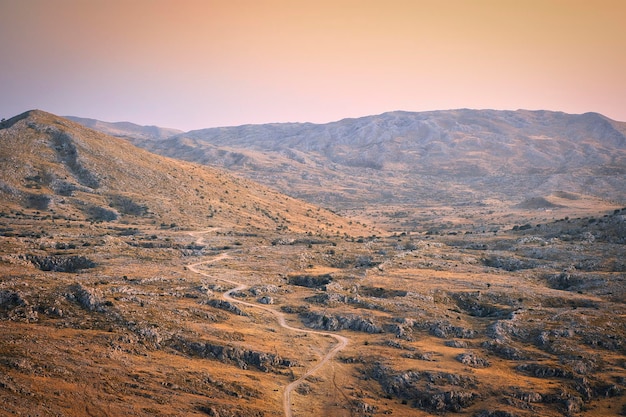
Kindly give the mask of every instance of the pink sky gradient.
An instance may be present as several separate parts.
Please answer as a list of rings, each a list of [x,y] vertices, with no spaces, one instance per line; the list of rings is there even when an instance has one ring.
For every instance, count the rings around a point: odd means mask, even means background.
[[[57,114],[171,127],[186,130],[217,126],[290,121],[324,122],[397,110],[418,111],[459,108],[528,109],[558,110],[570,113],[598,112],[616,120],[626,121],[626,0],[465,0],[402,1],[300,0],[0,0],[0,117],[7,118],[34,107]]]

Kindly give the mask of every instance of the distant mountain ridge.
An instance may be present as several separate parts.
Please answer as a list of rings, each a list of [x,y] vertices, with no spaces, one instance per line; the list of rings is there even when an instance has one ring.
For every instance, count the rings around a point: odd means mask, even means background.
[[[323,124],[301,123],[285,123],[202,129],[179,134],[160,140],[131,137],[133,143],[159,154],[229,169],[296,197],[341,209],[384,203],[419,204],[439,203],[462,204],[493,198],[517,204],[529,198],[546,196],[556,192],[568,192],[621,201],[626,200],[626,123],[614,121],[596,113],[576,115],[549,111],[506,111],[462,109],[416,113],[399,111]]]
[[[94,119],[70,116],[66,116],[66,118],[87,127],[107,134],[113,136],[124,138],[132,138],[148,140],[150,139],[157,140],[166,139],[179,134],[184,133],[182,130],[152,126],[144,126],[129,122],[106,122]]]

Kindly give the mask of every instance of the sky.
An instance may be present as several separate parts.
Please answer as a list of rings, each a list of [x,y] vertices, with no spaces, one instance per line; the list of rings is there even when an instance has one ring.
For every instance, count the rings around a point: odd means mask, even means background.
[[[191,130],[209,127],[278,122],[327,122],[397,110],[424,111],[462,108],[552,110],[573,113],[598,112],[615,120],[626,121],[626,0],[150,0],[0,0],[0,117],[8,118],[34,108],[57,114]]]

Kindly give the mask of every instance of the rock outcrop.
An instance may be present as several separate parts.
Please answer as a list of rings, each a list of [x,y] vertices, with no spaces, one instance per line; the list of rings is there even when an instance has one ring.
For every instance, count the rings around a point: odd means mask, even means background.
[[[247,316],[247,314],[236,305],[230,302],[225,300],[217,299],[213,298],[205,301],[202,301],[201,304],[205,304],[210,306],[216,308],[223,310],[242,316]]]
[[[305,312],[299,315],[303,322],[306,326],[311,328],[329,331],[350,330],[368,333],[382,333],[383,329],[370,318],[365,318],[355,315],[349,315],[345,316],[337,315],[332,316],[317,312]]]
[[[432,412],[459,412],[473,404],[481,396],[473,390],[476,381],[470,377],[438,372],[396,371],[381,363],[376,363],[365,375],[378,381],[385,392],[390,395],[410,403],[413,407]]]
[[[177,337],[168,341],[169,346],[176,350],[193,356],[197,356],[202,358],[213,359],[228,363],[233,363],[243,369],[247,369],[252,366],[264,372],[277,372],[279,368],[286,368],[296,366],[297,362],[287,359],[282,358],[275,354],[268,353],[244,349],[240,347],[219,345],[211,342],[195,341],[191,341],[181,337]]]
[[[84,269],[94,268],[96,265],[93,261],[83,256],[48,256],[26,255],[26,258],[35,265],[42,271],[63,272],[72,273]]]

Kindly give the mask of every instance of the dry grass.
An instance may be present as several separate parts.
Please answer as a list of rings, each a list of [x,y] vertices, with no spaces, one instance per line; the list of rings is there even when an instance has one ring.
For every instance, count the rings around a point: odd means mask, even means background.
[[[244,181],[198,167],[161,158],[156,169],[144,153],[133,154],[135,169],[119,164],[105,170],[105,156],[89,165],[106,186],[68,196],[54,195],[53,182],[29,189],[26,178],[44,169],[58,180],[63,172],[56,161],[25,154],[45,155],[44,133],[35,130],[11,176],[4,172],[0,230],[0,414],[92,416],[203,415],[282,416],[283,388],[311,368],[333,348],[337,340],[322,334],[294,332],[281,327],[268,308],[284,313],[288,324],[306,330],[306,324],[349,338],[348,346],[292,393],[293,416],[429,415],[451,413],[454,396],[472,394],[472,399],[456,408],[456,415],[475,416],[486,410],[507,412],[514,416],[617,415],[626,407],[626,321],[623,254],[625,212],[592,212],[588,201],[578,200],[569,220],[538,218],[534,211],[517,211],[505,222],[504,207],[496,220],[502,224],[498,232],[466,230],[460,219],[494,222],[492,214],[441,207],[427,220],[436,227],[437,215],[445,227],[436,233],[395,225],[393,232],[383,233]],[[123,215],[113,221],[89,221],[77,200],[104,207],[110,193],[128,195],[151,208],[148,216]],[[96,267],[69,272],[41,271],[31,260],[33,256],[60,259],[83,256],[95,262]],[[139,166],[161,180],[159,187],[168,191],[167,197],[153,189],[123,189],[122,185]],[[233,297],[264,308],[236,304],[242,315],[217,302],[237,283],[248,286]],[[85,141],[96,156],[123,145],[89,140],[90,132],[78,130],[72,137]],[[26,208],[20,196],[29,191],[53,196],[48,208]],[[310,287],[290,284],[291,277],[330,275],[331,283]],[[221,202],[212,218],[196,217],[207,198]],[[458,361],[463,352],[488,361],[486,368]],[[441,408],[419,402],[421,395],[444,397]],[[533,228],[513,231],[511,226],[533,219]],[[210,190],[203,198],[193,190],[201,185]],[[187,186],[165,180],[175,173]],[[49,116],[37,114],[35,122],[43,126]],[[259,304],[263,295],[272,297],[273,304]],[[85,144],[79,154],[89,153]]]
[[[295,334],[280,327],[271,313],[243,306],[244,317],[202,303],[233,287],[223,279],[244,283],[260,293],[244,292],[246,302],[254,302],[268,290],[275,310],[288,311],[288,324],[303,328],[299,311],[315,311],[331,316],[355,316],[371,320],[383,329],[403,318],[417,324],[406,327],[408,338],[397,338],[391,329],[372,334],[347,330],[339,331],[351,341],[335,360],[308,380],[306,386],[292,395],[294,415],[358,415],[364,404],[396,414],[429,415],[431,410],[420,411],[389,392],[368,374],[375,363],[389,364],[395,372],[442,373],[473,377],[480,398],[459,414],[468,416],[483,409],[508,410],[516,415],[561,415],[565,409],[564,401],[532,403],[527,411],[517,399],[507,406],[501,403],[516,392],[536,392],[547,398],[561,391],[576,397],[575,378],[587,378],[596,390],[625,378],[623,348],[596,347],[584,341],[585,336],[611,327],[608,336],[619,342],[624,336],[624,309],[610,300],[623,290],[622,273],[602,273],[614,291],[610,297],[599,290],[589,293],[548,288],[543,276],[552,269],[556,275],[568,261],[567,254],[574,243],[554,243],[563,254],[548,267],[510,272],[484,266],[480,260],[491,251],[460,248],[446,237],[412,236],[415,249],[406,251],[396,237],[367,240],[333,238],[325,244],[272,244],[279,236],[268,232],[249,236],[230,236],[222,229],[203,234],[203,248],[191,253],[186,248],[198,239],[185,232],[155,229],[137,223],[139,233],[132,236],[111,236],[111,224],[60,223],[37,219],[37,229],[46,228],[52,237],[3,237],[1,290],[18,293],[24,304],[3,304],[2,358],[4,411],[12,413],[46,409],[65,415],[200,415],[221,409],[239,410],[244,415],[282,415],[282,387],[321,359],[335,341],[323,336]],[[482,294],[476,301],[506,310],[518,310],[517,330],[529,332],[529,338],[510,336],[510,345],[530,356],[523,361],[504,358],[484,347],[491,339],[489,327],[507,317],[475,317],[454,298],[461,294]],[[234,360],[202,357],[176,344],[176,340],[207,343],[276,355],[299,363],[265,372],[251,363],[244,369]],[[76,273],[42,272],[18,256],[29,253],[87,256],[97,262],[97,268]],[[581,376],[539,378],[516,370],[517,365],[536,362],[561,369],[570,349],[596,365]],[[477,332],[464,349],[445,345],[456,336],[435,337],[431,331],[440,322]],[[596,415],[619,406],[624,397],[596,395],[584,404],[584,415]],[[290,275],[330,275],[334,278],[325,291],[288,284]],[[66,295],[76,282],[99,297],[94,312]],[[522,236],[505,234],[499,238],[490,234],[465,236],[468,244],[510,245]],[[551,347],[536,344],[540,332],[573,328],[574,336]],[[469,350],[489,360],[488,368],[472,368],[457,361],[456,356]],[[35,213],[8,218],[15,234],[32,230]],[[222,252],[229,256],[199,267],[208,277],[193,273],[184,265],[217,257]],[[173,247],[133,247],[137,241],[169,242]],[[75,249],[54,250],[56,240],[79,243]],[[374,266],[356,267],[356,259],[368,253]],[[341,294],[339,301],[318,303],[317,295]],[[383,288],[390,296],[373,297],[376,288]],[[509,256],[518,256],[511,246]]]

